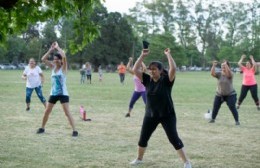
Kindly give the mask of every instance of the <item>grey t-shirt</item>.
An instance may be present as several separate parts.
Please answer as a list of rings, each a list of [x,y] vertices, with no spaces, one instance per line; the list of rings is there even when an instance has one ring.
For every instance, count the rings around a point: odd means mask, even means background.
[[[216,75],[216,77],[218,80],[217,86],[216,93],[218,96],[227,96],[231,95],[236,94],[236,93],[233,87],[233,73],[231,78],[229,78],[221,73],[222,72],[217,72]]]

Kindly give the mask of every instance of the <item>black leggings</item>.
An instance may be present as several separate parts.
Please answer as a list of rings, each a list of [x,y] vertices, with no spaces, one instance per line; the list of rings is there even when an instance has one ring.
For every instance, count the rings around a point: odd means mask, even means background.
[[[87,80],[89,80],[91,84],[91,77],[93,75],[85,75],[87,76]]]
[[[124,83],[125,78],[125,74],[123,73],[119,73],[120,81],[122,83]]]
[[[241,89],[241,93],[238,101],[238,105],[242,104],[243,101],[247,95],[248,91],[250,90],[252,98],[254,99],[256,105],[258,106],[259,104],[259,100],[257,94],[257,84],[253,85],[250,86],[242,85]]]
[[[158,124],[161,123],[165,131],[170,142],[176,150],[182,149],[184,145],[178,135],[176,127],[176,118],[175,116],[172,116],[168,117],[158,118],[144,117],[143,122],[140,138],[138,144],[141,147],[147,147],[148,143],[149,140],[152,134],[155,130]]]
[[[235,104],[237,99],[236,98],[236,94],[228,96],[217,96],[216,94],[214,101],[213,109],[212,114],[212,119],[215,119],[216,118],[222,103],[225,101],[229,108],[232,113],[235,120],[235,121],[239,121],[239,117]]]

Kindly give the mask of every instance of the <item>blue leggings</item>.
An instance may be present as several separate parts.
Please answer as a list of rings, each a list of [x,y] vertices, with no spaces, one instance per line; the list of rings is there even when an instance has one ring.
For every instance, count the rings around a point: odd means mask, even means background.
[[[217,115],[222,103],[225,101],[229,108],[232,113],[235,120],[235,121],[239,121],[239,118],[238,113],[236,107],[236,103],[237,97],[236,99],[236,94],[228,96],[215,96],[214,104],[213,106],[212,119],[214,119],[218,116]]]
[[[152,134],[155,130],[156,129],[158,124],[161,123],[165,131],[170,142],[176,150],[178,150],[184,147],[184,146],[181,140],[178,135],[176,125],[176,119],[175,115],[171,115],[173,116],[159,118],[145,117],[144,116],[143,123],[140,138],[138,144],[141,147],[147,147],[148,143],[149,140]]]
[[[44,102],[45,104],[46,100],[43,95],[42,93],[42,89],[41,88],[43,87],[39,86],[35,88],[30,88],[26,87],[26,103],[30,103],[31,101],[31,97],[33,90],[35,90],[38,97],[43,104]]]
[[[129,108],[129,109],[133,109],[135,103],[142,95],[142,98],[145,105],[146,103],[146,96],[145,91],[141,92],[134,91],[130,101]]]

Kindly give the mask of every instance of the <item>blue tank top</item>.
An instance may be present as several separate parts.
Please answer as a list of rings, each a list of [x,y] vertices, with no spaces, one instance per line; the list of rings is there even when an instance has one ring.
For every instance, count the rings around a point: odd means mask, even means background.
[[[51,76],[52,86],[50,94],[51,95],[55,96],[60,95],[64,95],[68,96],[68,93],[66,83],[66,76],[63,72],[61,67],[57,72],[55,72],[55,68],[53,68]]]

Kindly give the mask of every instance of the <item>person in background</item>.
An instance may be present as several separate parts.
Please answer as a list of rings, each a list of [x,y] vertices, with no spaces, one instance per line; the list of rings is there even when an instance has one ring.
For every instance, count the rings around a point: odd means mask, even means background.
[[[87,78],[87,82],[88,80],[90,85],[91,84],[92,70],[91,64],[88,62],[86,62],[85,65],[86,74]]]
[[[134,105],[138,99],[142,96],[142,97],[144,104],[146,104],[146,100],[145,89],[144,85],[143,85],[138,77],[134,75],[134,73],[131,66],[132,66],[133,62],[133,58],[131,57],[130,56],[126,69],[129,73],[133,75],[134,87],[135,87],[129,104],[129,108],[127,114],[126,113],[125,117],[129,117],[131,116],[131,112],[134,106]],[[140,71],[145,72],[146,72],[146,67],[144,63],[142,63],[142,65],[140,69]]]
[[[57,42],[54,42],[51,46],[47,53],[42,57],[42,61],[48,66],[52,69],[51,80],[51,85],[52,83],[51,89],[50,96],[45,110],[41,128],[37,129],[37,134],[41,134],[45,132],[45,126],[48,120],[50,113],[51,113],[53,108],[57,101],[60,101],[63,110],[68,119],[73,131],[72,134],[73,138],[74,137],[78,136],[78,132],[76,130],[74,120],[69,110],[69,95],[67,89],[66,83],[67,65],[67,61],[66,56],[62,49],[59,46]],[[55,50],[59,52],[55,54],[52,62],[48,60],[49,55]]]
[[[250,55],[250,60],[246,62],[246,66],[245,67],[242,63],[243,61],[246,57],[246,55],[242,55],[240,60],[239,60],[238,64],[242,72],[243,78],[242,84],[241,91],[237,104],[237,109],[239,109],[243,101],[246,97],[249,90],[250,90],[251,94],[252,97],[256,105],[258,110],[260,110],[259,101],[258,94],[257,96],[258,91],[257,88],[258,88],[255,76],[256,68],[256,63],[252,55]]]
[[[176,126],[176,116],[174,107],[171,95],[173,85],[175,80],[176,70],[176,65],[174,60],[171,55],[169,47],[163,51],[167,58],[169,66],[169,71],[164,70],[162,63],[158,61],[154,61],[150,63],[148,68],[149,72],[149,75],[139,70],[145,57],[149,56],[149,49],[143,49],[141,54],[135,63],[133,69],[134,74],[141,80],[146,89],[147,103],[146,101],[145,115],[143,121],[140,138],[138,144],[138,157],[129,164],[133,165],[137,165],[143,163],[143,157],[146,149],[148,145],[148,141],[158,125],[161,124],[170,142],[173,146],[177,152],[184,163],[184,168],[192,168],[191,163],[188,158],[184,150],[184,146],[180,138],[179,138]]]
[[[229,108],[232,113],[235,120],[235,124],[238,125],[240,125],[238,112],[236,108],[236,104],[237,96],[236,92],[233,86],[233,74],[231,71],[230,66],[228,61],[224,60],[222,64],[221,65],[221,72],[216,72],[215,70],[217,63],[217,61],[213,61],[213,64],[211,70],[211,76],[217,78],[217,80],[218,80],[216,93],[214,101],[212,113],[212,117],[209,123],[214,123],[222,103],[225,102],[226,102]]]
[[[124,84],[126,69],[126,67],[122,61],[119,66],[118,64],[118,67],[117,68],[120,79],[120,83],[123,84]]]
[[[27,65],[24,71],[23,70],[22,79],[25,80],[26,80],[26,111],[29,111],[30,109],[31,97],[33,90],[35,90],[38,97],[45,107],[46,107],[46,100],[42,92],[42,85],[44,81],[44,76],[42,70],[39,66],[36,65],[36,62],[34,58],[30,58],[28,66]]]
[[[101,64],[98,66],[98,67],[99,81],[102,82],[103,78],[103,72]]]
[[[84,84],[86,78],[86,74],[85,65],[83,65],[82,69],[80,69],[81,78],[80,83],[83,84]]]

